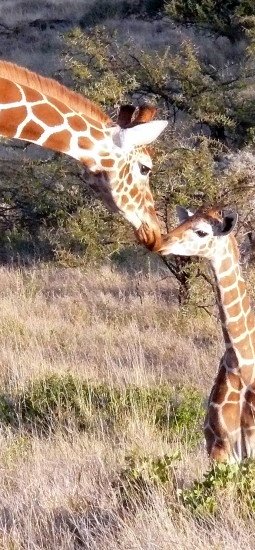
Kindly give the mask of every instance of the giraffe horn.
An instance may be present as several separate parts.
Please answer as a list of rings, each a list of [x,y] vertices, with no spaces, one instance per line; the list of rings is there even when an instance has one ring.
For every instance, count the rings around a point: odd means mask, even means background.
[[[135,110],[135,108],[133,105],[127,104],[128,105],[124,105],[120,106],[119,112],[118,115],[117,123],[121,128],[125,128],[129,125],[131,124],[132,116]]]
[[[157,109],[154,106],[150,105],[144,105],[139,107],[138,112],[133,121],[134,125],[142,123],[149,122],[155,117]]]

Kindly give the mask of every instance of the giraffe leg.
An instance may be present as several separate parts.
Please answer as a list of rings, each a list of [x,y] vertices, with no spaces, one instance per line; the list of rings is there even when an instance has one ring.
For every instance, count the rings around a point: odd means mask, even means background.
[[[243,448],[244,456],[248,458],[255,458],[255,388],[248,388],[245,393],[243,405],[242,410],[241,421],[243,436]]]
[[[216,409],[213,408],[213,405],[209,405],[208,410],[205,421],[204,432],[206,444],[207,452],[210,460],[220,462],[229,462],[230,454],[230,445],[225,433],[220,427],[220,421]]]
[[[208,453],[211,460],[230,463],[239,462],[242,458],[241,422],[240,413],[240,392],[233,389],[229,381],[229,376],[226,369],[226,365],[222,362],[210,395],[204,430]]]

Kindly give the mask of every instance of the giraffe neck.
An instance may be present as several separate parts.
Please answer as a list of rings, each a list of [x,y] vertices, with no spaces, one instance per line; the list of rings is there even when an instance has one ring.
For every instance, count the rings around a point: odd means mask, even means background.
[[[247,293],[246,285],[242,276],[239,264],[237,244],[233,236],[229,236],[222,242],[223,249],[220,254],[216,253],[212,261],[212,265],[216,282],[216,292],[226,349],[229,353],[229,359],[228,366],[229,370],[241,369],[241,374],[247,384],[253,382],[255,375],[255,342],[254,338],[255,324],[255,316],[251,309],[250,300]]]
[[[26,70],[4,62],[0,62],[0,134],[5,137],[15,138],[31,142],[56,151],[64,153],[82,162],[93,172],[109,170],[118,162],[113,145],[112,134],[112,121],[95,105],[78,95],[71,92],[56,82],[39,76]]]

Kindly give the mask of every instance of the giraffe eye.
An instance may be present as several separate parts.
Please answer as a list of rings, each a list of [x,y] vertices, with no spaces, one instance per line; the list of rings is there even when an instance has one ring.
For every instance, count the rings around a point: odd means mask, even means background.
[[[151,168],[143,164],[141,164],[140,167],[140,171],[142,175],[146,175],[150,173],[151,172]]]
[[[196,230],[195,232],[198,236],[202,238],[208,235],[207,234],[207,233],[201,230]]]

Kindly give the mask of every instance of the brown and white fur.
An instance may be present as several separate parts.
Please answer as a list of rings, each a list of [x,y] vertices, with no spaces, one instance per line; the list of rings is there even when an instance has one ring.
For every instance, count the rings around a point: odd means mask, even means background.
[[[237,216],[234,212],[222,213],[217,209],[200,209],[194,214],[187,210],[179,207],[178,211],[181,224],[164,237],[160,249],[161,255],[172,254],[191,256],[197,256],[207,258],[211,264],[216,284],[216,292],[225,345],[225,353],[221,359],[217,376],[210,394],[204,429],[208,453],[211,459],[230,463],[238,462],[247,457],[255,458],[255,319],[240,268],[238,246],[232,232],[236,224]]]
[[[157,138],[167,125],[166,121],[152,120],[156,109],[147,106],[140,108],[136,114],[133,107],[123,106],[120,110],[117,125],[95,104],[51,79],[46,78],[6,61],[0,61],[0,135],[23,140],[69,155],[82,163],[86,169],[88,183],[100,196],[109,209],[120,213],[133,225],[139,241],[152,249],[160,242],[160,230],[149,185],[149,177],[152,167],[151,157],[146,146]]]

